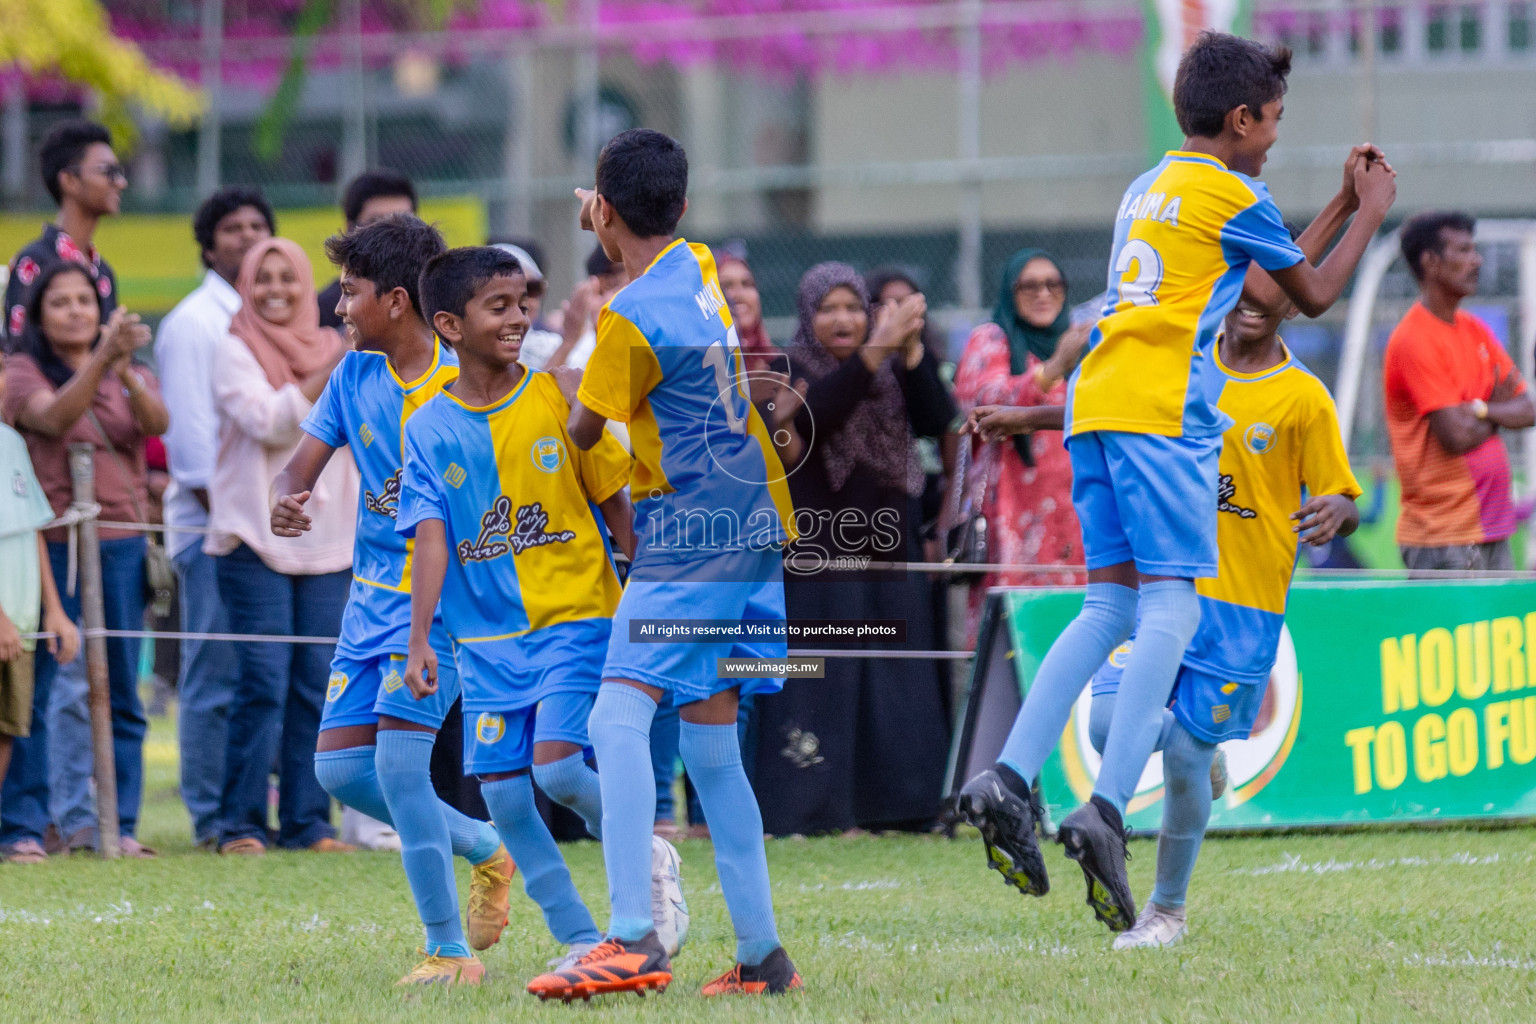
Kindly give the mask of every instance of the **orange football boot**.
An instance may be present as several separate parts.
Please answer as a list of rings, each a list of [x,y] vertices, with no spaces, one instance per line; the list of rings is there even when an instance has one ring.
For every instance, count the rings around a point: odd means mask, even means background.
[[[736,964],[733,968],[704,986],[701,993],[707,997],[727,995],[777,995],[803,989],[802,979],[782,947],[778,947],[758,965]]]
[[[664,992],[672,980],[669,957],[653,929],[637,941],[606,939],[567,970],[541,975],[528,983],[528,992],[544,1000],[558,998],[568,1003],[576,999],[590,1000],[594,995],[628,992],[643,996],[647,989]]]

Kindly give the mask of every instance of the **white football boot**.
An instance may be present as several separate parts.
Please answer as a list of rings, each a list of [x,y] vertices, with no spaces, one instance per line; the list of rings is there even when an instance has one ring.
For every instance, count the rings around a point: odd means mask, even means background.
[[[690,916],[681,885],[681,861],[679,853],[671,843],[660,836],[652,835],[652,914],[657,935],[669,958],[677,955],[686,940],[689,928]]]
[[[1168,947],[1181,942],[1186,934],[1186,913],[1184,908],[1173,910],[1164,908],[1149,900],[1138,917],[1133,927],[1116,937],[1113,944],[1115,950]]]

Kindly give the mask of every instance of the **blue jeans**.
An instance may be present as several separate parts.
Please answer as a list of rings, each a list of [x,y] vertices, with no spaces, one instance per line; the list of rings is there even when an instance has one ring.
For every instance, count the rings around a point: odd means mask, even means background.
[[[315,776],[313,759],[334,645],[258,642],[235,644],[238,676],[228,727],[225,779],[221,803],[221,842],[250,837],[268,842],[268,778],[275,764],[280,777],[278,845],[288,848],[304,848],[335,833],[330,821],[330,797]],[[337,636],[351,581],[350,571],[313,575],[285,575],[268,568],[248,546],[216,559],[217,581],[233,634]]]
[[[52,687],[59,666],[41,643],[35,653],[35,682],[31,735],[14,741],[11,764],[0,793],[0,843],[9,844],[28,837],[40,841],[50,819],[49,761],[56,760],[73,791],[59,794],[51,803],[71,822],[88,822],[89,782],[92,754],[88,721],[81,731],[78,682],[67,715],[50,715]],[[110,638],[106,641],[120,834],[135,835],[143,781],[143,741],[148,727],[136,689],[140,643],[138,639]],[[104,622],[107,629],[142,630],[145,604],[143,559],[145,543],[141,536],[100,542],[103,583]],[[66,543],[48,543],[51,568],[59,584],[65,613],[79,621],[80,593],[66,594],[68,552]],[[49,736],[49,719],[61,722],[61,735]]]
[[[60,836],[67,839],[82,829],[95,829],[96,819],[90,788],[93,775],[93,764],[88,703],[89,685],[85,658],[79,655],[72,663],[56,666],[46,712],[50,751],[87,751],[86,756],[67,757],[51,755],[48,759],[48,806],[50,818],[58,827]]]
[[[673,786],[676,777],[680,738],[680,710],[669,698],[656,711],[651,730],[651,753],[657,793],[656,821],[676,821]],[[746,751],[756,751],[755,733],[754,696],[749,695],[739,702],[737,724],[739,741],[743,751],[743,762],[750,781],[755,765],[755,756],[748,758]],[[684,775],[687,804],[687,820],[690,825],[706,824],[703,810],[694,787]]]
[[[191,819],[195,842],[219,839],[221,798],[224,783],[229,716],[234,699],[238,667],[233,644],[221,641],[182,640],[178,684],[178,725],[180,756],[180,792]],[[199,543],[194,543],[174,556],[173,563],[177,572],[182,630],[195,633],[229,633],[229,619],[219,592],[215,558],[203,552]]]

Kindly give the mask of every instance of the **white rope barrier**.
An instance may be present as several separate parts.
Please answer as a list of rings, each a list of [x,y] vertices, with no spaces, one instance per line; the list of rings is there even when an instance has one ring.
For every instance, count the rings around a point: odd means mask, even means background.
[[[1087,572],[1084,564],[992,563],[875,561],[862,562],[850,555],[851,565],[829,567],[828,571],[913,572],[954,575],[1033,575]],[[1531,572],[1519,570],[1411,570],[1404,568],[1313,568],[1303,565],[1298,568],[1302,578],[1375,579],[1530,579]],[[98,521],[99,528],[143,532],[170,532],[207,535],[217,532],[205,526],[169,526],[154,523],[123,521]],[[72,525],[84,518],[71,509],[44,529]],[[615,553],[618,560],[625,560],[621,553]]]
[[[337,637],[291,636],[263,634],[201,633],[168,631],[99,629],[95,630],[81,630],[82,639],[93,637],[180,640],[199,640],[213,642],[248,642],[332,645],[338,642]],[[939,650],[805,649],[789,649],[786,655],[795,657],[851,658],[937,660],[968,660],[974,656],[973,652]],[[40,631],[20,634],[21,639],[28,640],[56,639],[57,634]]]
[[[1085,565],[1058,564],[867,561],[859,564],[856,571],[885,572],[915,572],[943,575],[1028,575],[1086,571]],[[1503,570],[1320,569],[1301,568],[1303,578],[1328,578],[1363,581],[1501,579],[1531,579],[1529,572]],[[81,629],[81,639],[102,638],[157,639],[182,641],[239,642],[333,645],[340,639],[335,637],[141,630]],[[974,658],[974,651],[869,649],[787,649],[788,656],[839,659],[854,658],[886,660],[964,661]],[[146,532],[177,532],[208,535],[216,532],[205,526],[175,526],[144,522],[97,520],[98,528]],[[100,505],[72,507],[42,529],[73,527],[100,514]],[[20,634],[22,639],[33,640],[57,639],[56,633],[40,631]],[[2,536],[30,531],[10,531]]]

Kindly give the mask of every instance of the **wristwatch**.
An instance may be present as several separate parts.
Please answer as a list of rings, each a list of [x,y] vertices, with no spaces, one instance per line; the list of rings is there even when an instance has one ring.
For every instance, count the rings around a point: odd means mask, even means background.
[[[1488,416],[1488,405],[1486,401],[1482,399],[1473,399],[1469,404],[1470,409],[1475,417],[1480,420],[1486,420]]]

